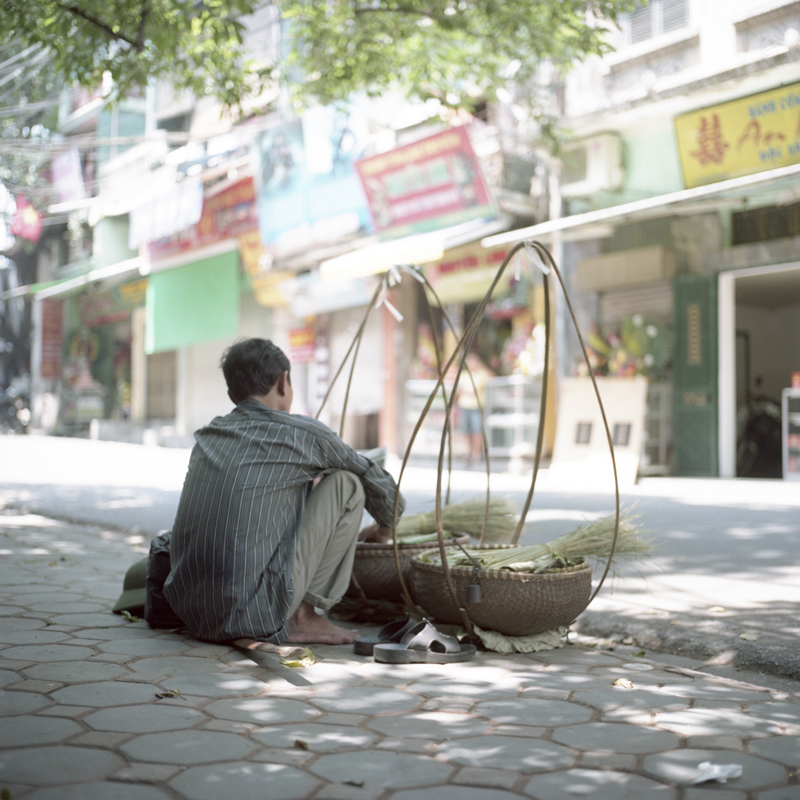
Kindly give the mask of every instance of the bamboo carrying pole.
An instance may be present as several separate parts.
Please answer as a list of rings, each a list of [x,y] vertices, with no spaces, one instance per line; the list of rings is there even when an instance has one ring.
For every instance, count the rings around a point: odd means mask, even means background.
[[[437,395],[441,392],[445,405],[445,416],[438,460],[435,502],[436,529],[445,582],[468,632],[472,633],[472,625],[466,609],[459,604],[447,561],[442,520],[442,485],[445,453],[449,453],[447,496],[449,501],[452,466],[451,437],[451,419],[459,382],[465,366],[477,397],[477,389],[466,359],[480,322],[502,276],[513,258],[523,250],[528,257],[528,269],[541,269],[544,292],[545,324],[545,358],[538,430],[532,480],[511,543],[517,544],[532,501],[541,460],[547,404],[551,331],[549,287],[551,273],[555,275],[560,286],[585,359],[590,360],[564,280],[550,252],[538,241],[522,240],[510,249],[446,363],[442,367],[441,344],[434,332],[434,339],[439,377],[412,432],[398,478],[399,489],[416,438]],[[611,567],[618,540],[620,521],[620,491],[612,436],[595,376],[589,372],[601,414],[610,452],[615,488],[614,533],[605,569],[595,590],[589,600],[590,604],[602,587]],[[323,407],[351,352],[355,349],[346,392],[340,432],[344,429],[344,418],[358,350],[369,314],[399,277],[398,267],[384,275],[359,329],[323,401]],[[455,330],[436,292],[419,269],[411,266],[401,268],[424,284],[436,301],[450,330],[455,334]],[[490,498],[490,469],[487,433],[483,421],[483,436],[487,477],[487,490],[484,522],[481,538],[483,542],[489,514]],[[396,566],[404,600],[413,608],[414,603],[402,574],[399,552],[398,535],[393,540]],[[449,398],[443,381],[458,358],[459,362]],[[393,510],[393,528],[397,528],[399,492]],[[478,401],[482,420],[484,412]]]

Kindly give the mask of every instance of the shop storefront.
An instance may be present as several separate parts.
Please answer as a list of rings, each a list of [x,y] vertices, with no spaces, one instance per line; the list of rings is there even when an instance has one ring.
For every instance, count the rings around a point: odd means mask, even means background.
[[[525,260],[518,263],[515,258],[506,268],[480,320],[467,363],[473,373],[475,387],[465,372],[460,380],[454,420],[454,453],[458,459],[475,462],[481,458],[480,445],[470,433],[469,418],[474,417],[479,401],[484,413],[490,457],[522,469],[533,456],[539,423],[539,409],[544,361],[543,293]],[[406,402],[406,438],[410,436],[438,378],[435,341],[442,343],[445,359],[451,355],[457,340],[475,314],[507,254],[506,248],[487,249],[476,242],[446,251],[443,259],[423,267],[431,289],[419,287],[415,354],[405,386]],[[413,447],[414,456],[427,457],[438,455],[444,418],[444,399],[439,397],[433,405]],[[452,369],[445,382],[446,390],[450,388],[454,374]],[[448,318],[456,331],[449,330]]]
[[[793,190],[800,175],[800,165],[788,165],[597,211],[567,217],[485,240],[486,245],[501,246],[523,238],[560,242],[563,269],[590,349],[590,364],[585,366],[574,336],[571,348],[562,348],[561,375],[576,375],[588,369],[613,377],[647,374],[650,383],[644,421],[646,434],[640,473],[715,477],[780,477],[780,417],[768,411],[760,418],[772,417],[766,442],[755,446],[772,452],[757,473],[744,474],[743,425],[764,398],[774,410],[800,359],[800,267],[798,203],[776,206],[776,199]],[[659,242],[648,246],[608,249],[616,235],[618,242]],[[558,313],[565,331],[572,325],[562,301]],[[606,228],[605,239],[592,241],[591,234],[600,225]],[[733,233],[726,242],[723,225],[726,220]]]
[[[244,331],[255,330],[264,336],[269,332],[270,312],[257,303],[242,265],[257,264],[261,251],[252,241],[258,226],[255,191],[251,177],[221,183],[206,192],[198,221],[187,228],[149,244],[149,281],[143,322],[142,393],[140,401],[144,419],[173,426],[176,433],[184,437],[216,415],[227,412],[230,407],[218,362],[224,347]]]

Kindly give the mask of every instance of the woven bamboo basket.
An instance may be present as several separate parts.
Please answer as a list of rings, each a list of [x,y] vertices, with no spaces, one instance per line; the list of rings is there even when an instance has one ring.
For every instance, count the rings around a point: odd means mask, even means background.
[[[577,566],[540,574],[517,573],[507,570],[480,570],[469,567],[449,567],[459,602],[466,610],[471,621],[484,630],[492,630],[510,636],[526,636],[569,625],[588,605],[591,592],[592,567],[588,562],[584,561]],[[421,561],[421,553],[412,558],[409,580],[409,589],[414,600],[433,618],[443,623],[462,624],[462,618],[446,584],[442,566]],[[467,587],[475,583],[481,587],[481,599],[480,603],[467,603]],[[495,549],[509,545],[494,545],[484,549]],[[432,554],[439,552],[428,550]]]
[[[346,596],[357,598],[361,596],[360,589],[368,599],[378,599],[393,602],[403,602],[402,587],[398,576],[393,544],[382,544],[361,542],[357,544],[351,582]],[[398,544],[400,560],[404,580],[408,583],[411,571],[411,561],[413,557],[431,549],[432,542],[420,544]],[[469,536],[461,533],[445,543],[447,547],[454,547],[456,542],[463,545],[469,541]]]

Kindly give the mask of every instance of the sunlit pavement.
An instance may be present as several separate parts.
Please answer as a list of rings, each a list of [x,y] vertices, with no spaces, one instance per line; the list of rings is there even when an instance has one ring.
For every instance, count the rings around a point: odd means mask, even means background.
[[[795,800],[800,797],[800,686],[789,682],[745,683],[697,671],[705,665],[683,658],[641,653],[638,646],[579,640],[560,649],[526,656],[482,653],[469,663],[443,666],[379,664],[344,647],[314,647],[317,663],[301,671],[284,667],[271,656],[249,656],[231,647],[200,643],[180,633],[150,630],[144,622],[129,622],[111,612],[127,568],[147,550],[141,537],[108,529],[68,524],[7,507],[0,515],[0,788],[6,797],[36,800],[139,800],[248,798],[338,800],[501,800],[519,797],[547,800],[573,797]],[[742,776],[721,784],[690,785],[703,762],[742,765]]]

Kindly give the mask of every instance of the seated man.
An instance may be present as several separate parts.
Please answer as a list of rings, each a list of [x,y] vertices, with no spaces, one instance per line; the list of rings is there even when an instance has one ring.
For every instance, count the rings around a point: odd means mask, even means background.
[[[358,632],[341,628],[316,613],[315,607],[327,611],[341,599],[349,584],[364,506],[377,522],[361,531],[360,539],[385,542],[390,536],[397,485],[387,472],[355,451],[319,421],[289,413],[293,397],[289,360],[271,341],[256,338],[238,341],[224,353],[221,365],[235,410],[198,430],[178,508],[171,541],[171,570],[164,586],[165,596],[192,635],[211,642],[250,638],[281,645],[286,642],[341,644],[352,642]],[[398,515],[405,509],[402,495],[398,503]]]

